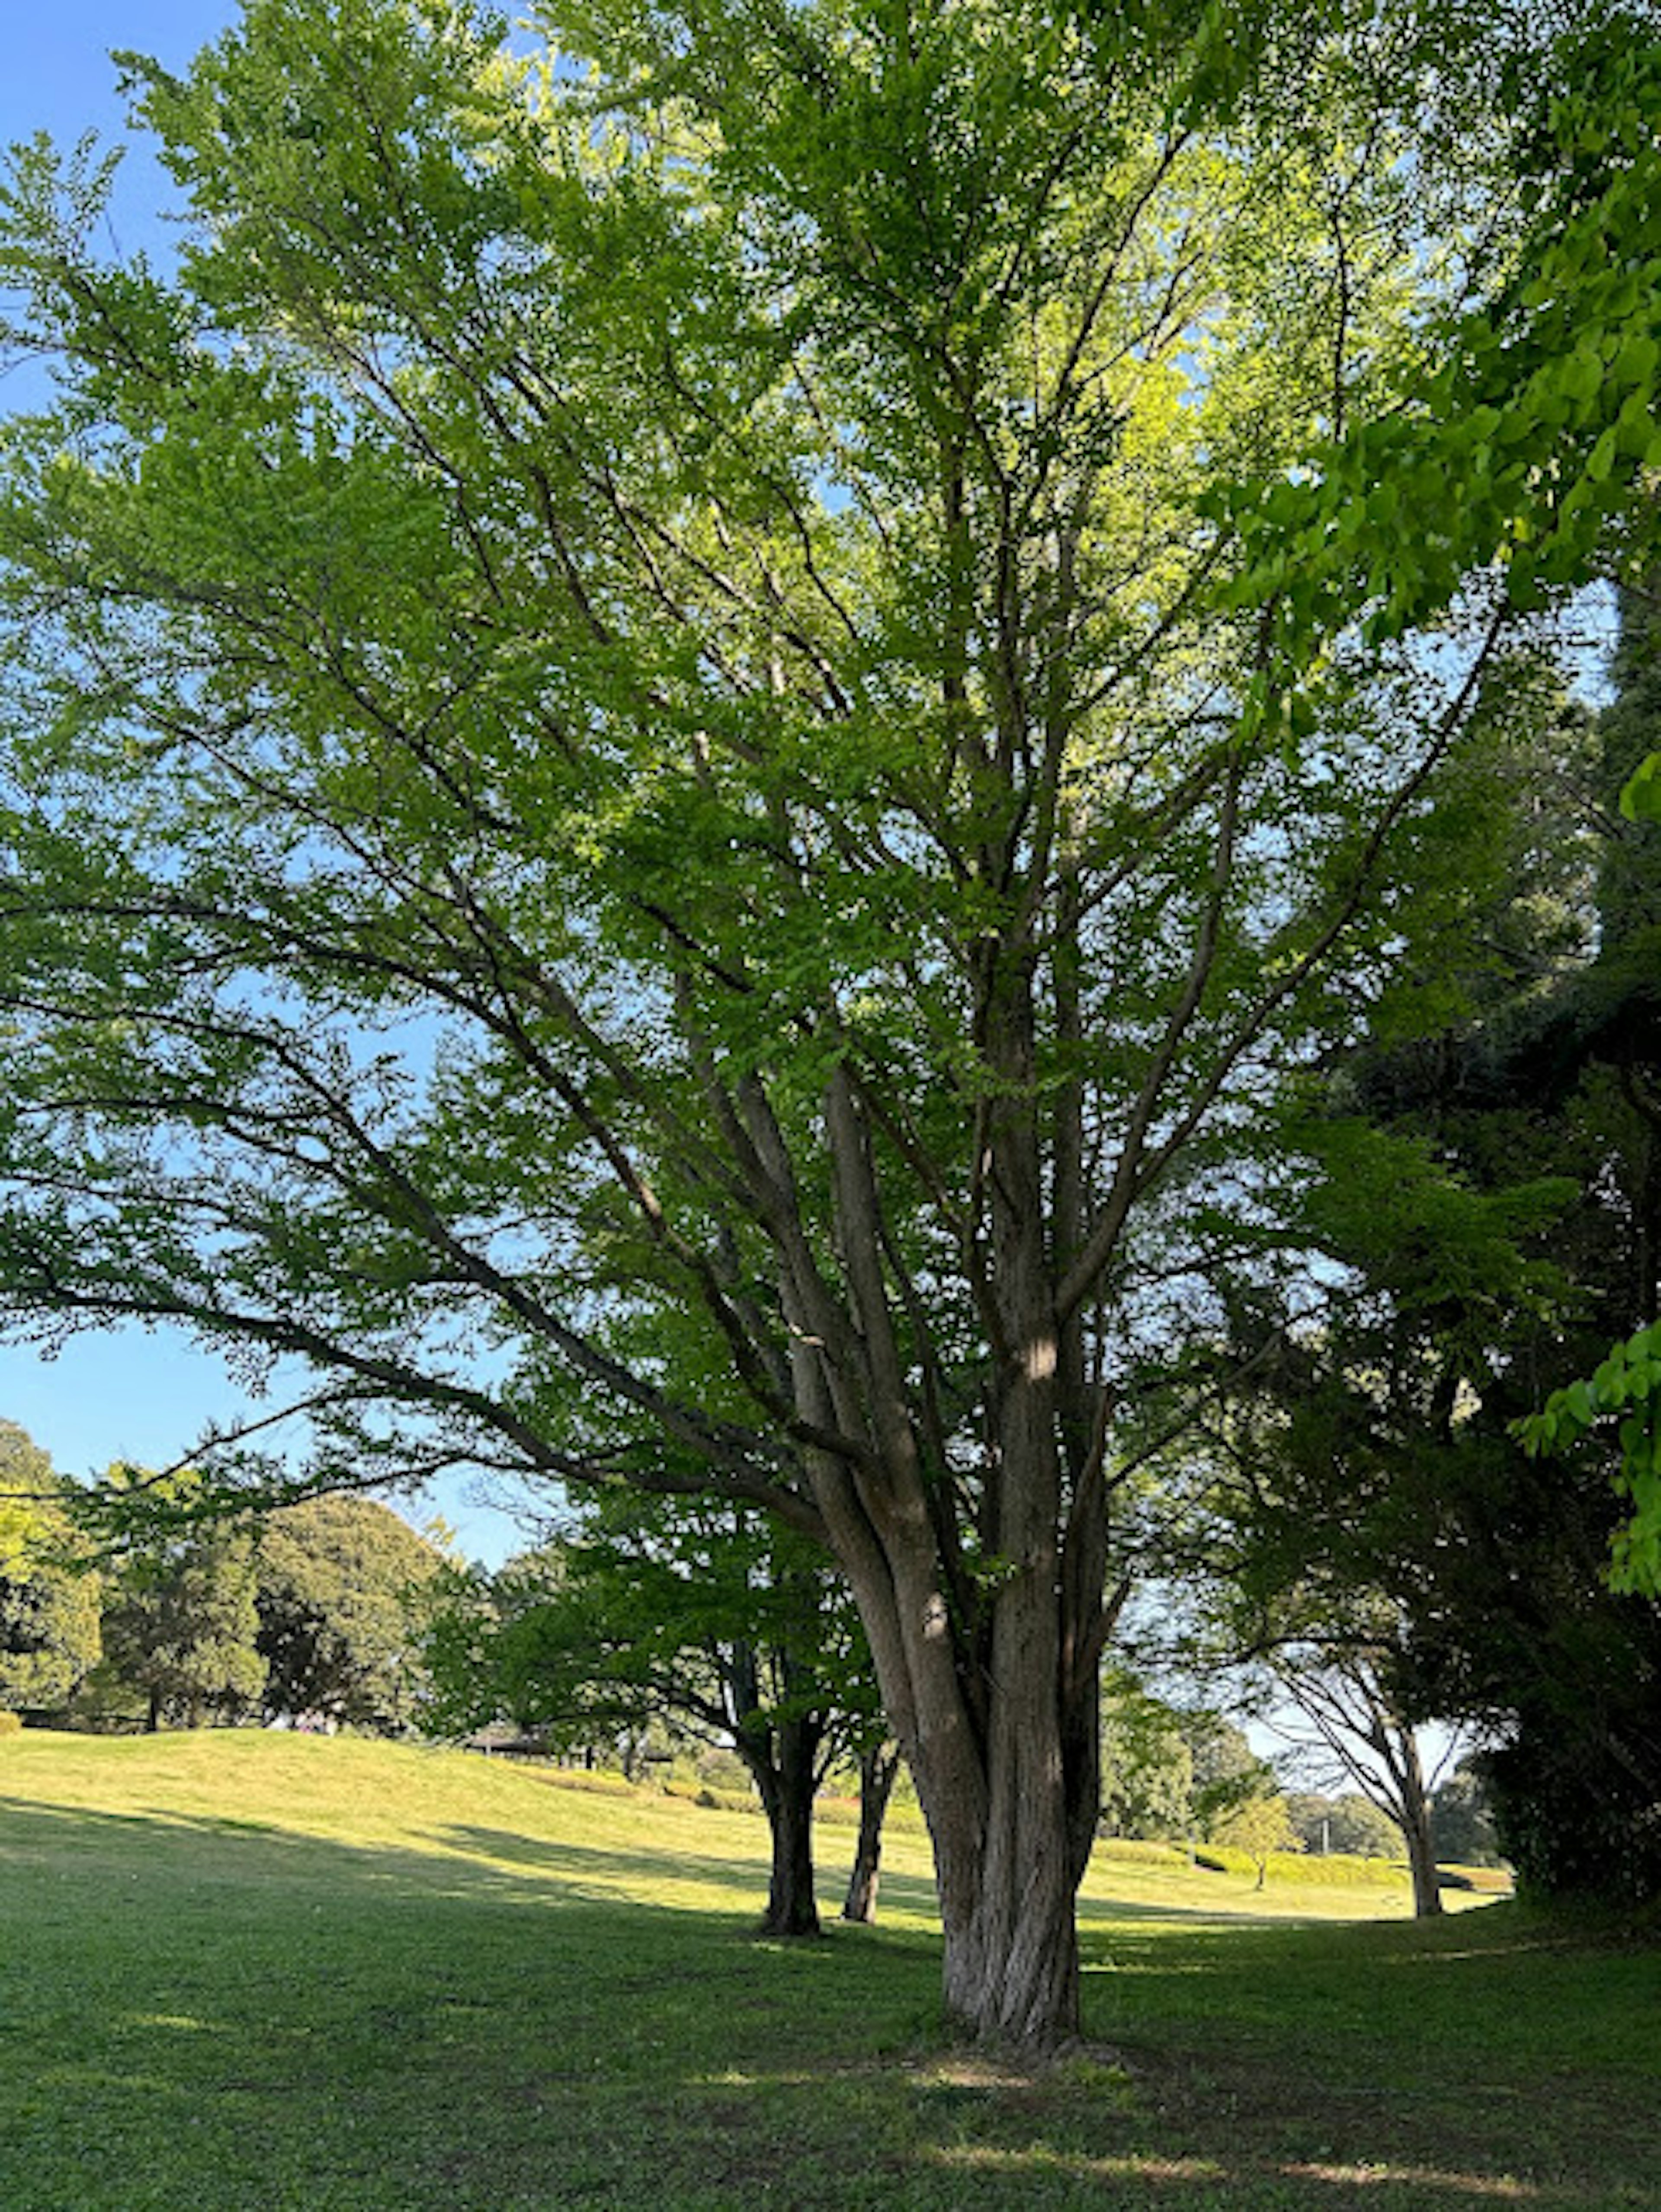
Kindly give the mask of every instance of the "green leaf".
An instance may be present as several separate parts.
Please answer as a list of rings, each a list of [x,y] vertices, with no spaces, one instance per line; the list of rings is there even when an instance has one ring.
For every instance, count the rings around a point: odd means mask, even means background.
[[[1625,817],[1633,822],[1661,821],[1661,752],[1649,756],[1624,787],[1620,798],[1621,811]]]

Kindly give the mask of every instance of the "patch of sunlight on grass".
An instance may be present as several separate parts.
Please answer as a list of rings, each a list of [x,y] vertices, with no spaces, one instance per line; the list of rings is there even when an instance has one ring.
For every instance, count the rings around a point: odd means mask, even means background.
[[[925,2154],[930,2163],[976,2174],[996,2174],[1031,2181],[1048,2177],[1092,2182],[1111,2180],[1156,2185],[1227,2182],[1229,2170],[1220,2162],[1206,2158],[1129,2154],[1108,2155],[1065,2153],[1044,2146],[1013,2150],[985,2145],[940,2145],[931,2147]]]
[[[756,2091],[806,2088],[823,2081],[825,2069],[816,2066],[808,2066],[793,2069],[750,2070],[730,2068],[689,2075],[689,2085],[696,2088],[717,2088]]]
[[[131,2013],[123,2016],[119,2025],[123,2028],[150,2030],[160,2029],[185,2033],[218,2033],[210,2022],[192,2016],[159,2013]]]
[[[1338,2165],[1300,2163],[1283,2165],[1280,2170],[1288,2179],[1305,2179],[1345,2188],[1390,2187],[1441,2190],[1468,2197],[1508,2202],[1539,2200],[1544,2193],[1540,2187],[1508,2176],[1483,2176],[1457,2172],[1429,2170],[1395,2164]]]
[[[1208,1976],[1218,1971],[1214,1962],[1197,1960],[1174,1962],[1163,1954],[1151,1954],[1141,1960],[1110,1955],[1081,1961],[1081,1972],[1086,1975],[1104,1975],[1116,1980],[1141,1975],[1156,1975],[1162,1980],[1183,1976]]]

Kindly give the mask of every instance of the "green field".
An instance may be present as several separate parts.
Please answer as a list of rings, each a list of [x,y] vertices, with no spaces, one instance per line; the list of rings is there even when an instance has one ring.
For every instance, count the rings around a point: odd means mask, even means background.
[[[222,1733],[101,1741],[29,1734],[0,1741],[0,2207],[27,2212],[490,2212],[563,2205],[676,2212],[734,2208],[1162,2207],[1175,2212],[1269,2212],[1269,2208],[1652,2207],[1661,2202],[1655,2100],[1661,2063],[1661,1960],[1652,1948],[1565,1942],[1501,1903],[1421,1929],[1402,1917],[1402,1887],[1250,1882],[1136,1853],[1101,1853],[1083,1902],[1090,2050],[1035,2076],[947,2047],[937,2033],[935,1943],[922,1839],[892,1838],[882,1926],[790,1948],[750,1938],[766,1879],[762,1824],[676,1799],[576,1789],[463,1755],[339,1741]],[[824,1830],[827,1905],[843,1873],[847,1831]]]

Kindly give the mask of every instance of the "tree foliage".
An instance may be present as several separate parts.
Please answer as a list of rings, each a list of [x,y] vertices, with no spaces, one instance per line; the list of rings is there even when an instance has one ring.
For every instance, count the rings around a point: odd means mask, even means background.
[[[331,1495],[294,1504],[271,1516],[255,1532],[255,1599],[259,1618],[257,1647],[267,1667],[263,1700],[268,1711],[324,1717],[333,1723],[386,1734],[401,1732],[416,1723],[423,1700],[417,1651],[423,1619],[423,1601],[443,1564],[441,1553],[387,1506],[362,1497]]]
[[[1488,1793],[1482,1776],[1480,1760],[1467,1759],[1460,1763],[1434,1792],[1433,1816],[1439,1856],[1458,1865],[1492,1866],[1500,1863]]]
[[[1340,1854],[1366,1857],[1399,1858],[1404,1848],[1400,1829],[1370,1799],[1358,1791],[1345,1791],[1335,1796],[1301,1790],[1287,1793],[1287,1809],[1303,1850],[1317,1854]]]
[[[204,1531],[162,1536],[131,1547],[110,1565],[102,1620],[103,1656],[97,1682],[106,1705],[136,1697],[147,1729],[235,1720],[259,1708],[266,1681],[266,1663],[258,1648],[257,1571],[253,1536],[234,1527],[210,1527]]]
[[[472,1728],[506,1716],[557,1748],[583,1747],[661,1718],[737,1753],[761,1798],[774,1845],[767,1932],[794,1936],[818,1932],[811,1846],[813,1799],[830,1767],[879,1744],[885,1731],[863,1638],[846,1596],[816,1552],[787,1534],[713,1508],[659,1504],[649,1518],[589,1511],[557,1543],[487,1573],[453,1577],[425,1638],[435,1718]]]
[[[1128,1668],[1117,1663],[1105,1669],[1103,1692],[1103,1765],[1102,1826],[1107,1834],[1135,1838],[1184,1839],[1193,1828],[1194,1760],[1179,1712],[1148,1691]]]
[[[1452,1018],[1428,1036],[1376,1035],[1329,1083],[1337,1136],[1306,1209],[1327,1264],[1348,1276],[1317,1327],[1298,1327],[1284,1306],[1238,1299],[1235,1315],[1258,1352],[1256,1407],[1217,1422],[1212,1448],[1232,1491],[1232,1600],[1269,1629],[1300,1592],[1320,1637],[1382,1617],[1389,1627],[1389,1704],[1404,1720],[1466,1720],[1493,1746],[1483,1764],[1505,1850],[1536,1894],[1651,1896],[1661,1877],[1654,1842],[1661,1779],[1649,1720],[1661,1656],[1661,1614],[1640,1590],[1610,1593],[1608,1547],[1631,1544],[1609,1480],[1620,1467],[1617,1437],[1593,1436],[1567,1466],[1527,1456],[1518,1444],[1519,1418],[1557,1382],[1563,1428],[1590,1426],[1592,1386],[1573,1383],[1611,1334],[1654,1313],[1661,1238],[1661,1129],[1654,1089],[1661,1057],[1653,956],[1660,917],[1653,830],[1622,821],[1614,799],[1653,727],[1634,714],[1634,599],[1628,599],[1617,702],[1597,718],[1559,709],[1511,766],[1510,860],[1448,1002]],[[1214,1522],[1197,1549],[1216,1551]]]
[[[1277,1853],[1298,1850],[1302,1845],[1285,1799],[1267,1777],[1261,1786],[1241,1795],[1211,1824],[1209,1839],[1246,1854],[1256,1864],[1258,1889],[1265,1886],[1269,1859]]]
[[[62,1710],[100,1656],[100,1580],[76,1542],[73,1525],[64,1508],[64,1486],[46,1455],[15,1423],[0,1422],[0,1709],[23,1713],[53,1713]]]

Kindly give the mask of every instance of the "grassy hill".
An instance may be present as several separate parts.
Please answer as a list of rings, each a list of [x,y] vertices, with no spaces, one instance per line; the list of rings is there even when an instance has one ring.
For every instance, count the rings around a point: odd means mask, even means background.
[[[0,1738],[0,2202],[10,2212],[481,2212],[579,2205],[611,2212],[729,2212],[729,2208],[1169,2207],[1175,2212],[1279,2212],[1279,2208],[1652,2207],[1661,1957],[1643,1948],[1568,1942],[1502,1904],[1422,1928],[1403,1919],[1400,1883],[1339,1887],[1205,1874],[1145,1850],[1100,1853],[1081,1910],[1090,2050],[1034,2078],[940,2042],[927,1845],[902,1831],[891,1839],[879,1929],[837,1929],[816,1946],[761,1944],[749,1934],[765,1889],[765,1831],[757,1820],[653,1795],[573,1787],[474,1757],[366,1743],[229,1732],[146,1739]],[[833,1902],[849,1838],[829,1826],[819,1840]]]

